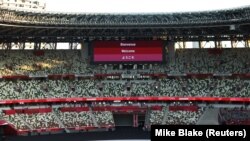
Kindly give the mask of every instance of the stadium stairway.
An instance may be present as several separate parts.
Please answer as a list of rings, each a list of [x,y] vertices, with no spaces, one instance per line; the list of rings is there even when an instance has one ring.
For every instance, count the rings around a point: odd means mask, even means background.
[[[60,127],[64,128],[64,129],[66,133],[70,133],[70,132],[65,126],[59,118],[56,113],[55,109],[53,108],[52,107],[52,112],[56,120],[57,120],[59,125],[60,125]]]
[[[99,125],[98,125],[95,117],[93,113],[92,107],[90,107],[90,114],[93,121],[95,127],[99,127]]]
[[[20,115],[16,114],[17,115],[17,119],[18,117],[30,130],[34,130],[35,129],[22,118],[21,117]]]
[[[197,125],[219,125],[218,118],[218,116],[219,108],[207,108],[203,114],[200,118],[197,123]]]
[[[164,107],[163,111],[164,109],[164,114],[162,122],[162,125],[165,125],[167,120],[169,110],[169,106],[168,106]]]

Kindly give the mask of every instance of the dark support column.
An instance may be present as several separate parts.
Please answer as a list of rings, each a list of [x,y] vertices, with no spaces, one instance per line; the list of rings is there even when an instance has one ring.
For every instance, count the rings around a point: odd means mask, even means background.
[[[73,48],[73,42],[70,42],[69,44],[71,51]]]
[[[34,50],[39,50],[39,47],[38,42],[35,42],[34,45]]]
[[[231,42],[231,46],[232,48],[236,48],[237,46],[237,41],[233,40]]]
[[[218,48],[222,48],[222,41],[217,41],[218,45]]]
[[[249,40],[245,40],[245,47],[248,48],[250,47],[250,45],[249,42],[250,44]]]
[[[24,50],[26,46],[25,47],[26,43],[27,42],[23,42],[22,45],[22,49]]]
[[[41,44],[43,43],[39,42],[38,45],[40,51],[41,48]]]
[[[204,48],[203,41],[199,41],[199,48]]]
[[[81,42],[81,55],[82,59],[88,59],[89,57],[89,47],[90,49],[89,44],[90,46],[89,42],[83,42],[85,41]]]
[[[54,42],[54,48],[56,51],[57,47],[57,42]]]
[[[12,44],[13,43],[9,42],[5,44],[7,44],[7,50],[11,50],[12,48]]]
[[[215,48],[219,48],[218,47],[217,41],[214,41],[215,47]]]
[[[170,63],[174,63],[175,59],[175,42],[173,41],[169,41],[167,42],[166,51],[167,49],[166,57],[166,61]]]
[[[138,114],[133,114],[133,125],[134,127],[138,127]]]
[[[186,46],[186,41],[183,41],[183,47],[185,50]]]

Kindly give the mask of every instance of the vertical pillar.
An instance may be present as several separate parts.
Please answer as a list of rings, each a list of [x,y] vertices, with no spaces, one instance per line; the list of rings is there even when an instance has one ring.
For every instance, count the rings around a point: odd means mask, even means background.
[[[137,64],[134,64],[134,68],[136,71],[137,67]]]
[[[90,46],[89,42],[84,42],[84,40],[81,44],[81,53],[82,59],[88,59],[89,57],[89,47],[90,49],[89,45]]]
[[[123,65],[121,64],[119,64],[119,69],[122,70],[123,69]]]
[[[183,41],[183,47],[185,50],[186,46],[186,41]]]
[[[214,41],[215,47],[216,48],[222,48],[222,41]]]
[[[245,48],[249,48],[250,46],[250,45],[249,42],[250,44],[249,40],[245,40]]]
[[[222,48],[222,41],[217,41],[218,45],[217,46],[218,48]]]
[[[38,50],[39,49],[38,44],[38,42],[35,42],[34,45],[34,50]]]
[[[215,48],[219,48],[218,47],[217,41],[214,41],[215,47]]]
[[[174,63],[175,59],[175,42],[174,41],[170,41],[167,43],[167,47],[168,53],[166,54],[167,56],[166,57],[166,61],[172,63]]]
[[[199,41],[199,48],[204,48],[204,46],[205,46],[203,41]]]
[[[55,42],[54,44],[54,48],[56,51],[57,47],[57,42]]]
[[[133,127],[138,127],[138,114],[133,114]]]
[[[153,67],[151,63],[149,66],[149,69],[152,69]]]
[[[8,42],[7,45],[7,50],[11,50],[12,47],[11,42]]]
[[[40,51],[41,48],[41,44],[43,43],[39,42],[38,45]]]
[[[52,42],[54,43],[50,43],[48,44],[51,49],[56,50],[57,48],[57,42]]]
[[[24,50],[26,46],[26,42],[23,42],[22,45],[22,49]]]
[[[73,42],[70,42],[69,45],[69,46],[72,51],[73,47]]]
[[[237,41],[233,40],[231,42],[231,46],[232,48],[236,48],[237,46]]]
[[[86,58],[89,58],[91,52],[90,51],[90,43],[89,42],[85,42],[84,45],[84,54]]]
[[[73,49],[76,50],[79,44],[80,43],[74,43],[73,45]]]

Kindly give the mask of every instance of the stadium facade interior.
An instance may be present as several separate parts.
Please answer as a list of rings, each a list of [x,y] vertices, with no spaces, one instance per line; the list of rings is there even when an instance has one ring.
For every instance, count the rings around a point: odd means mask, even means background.
[[[126,126],[139,127],[146,131],[150,130],[150,124],[186,124],[190,125],[199,124],[235,124],[250,125],[250,113],[249,109],[250,97],[250,6],[238,8],[223,10],[185,13],[157,14],[81,14],[34,12],[0,9],[0,76],[0,116],[1,134],[16,135],[28,135],[98,131],[114,132],[117,127]],[[198,43],[198,48],[186,48],[186,43],[191,41]],[[58,43],[68,43],[68,49],[61,50],[57,48]],[[223,42],[230,42],[230,48],[224,48]],[[206,44],[212,43],[212,47],[207,49]]]

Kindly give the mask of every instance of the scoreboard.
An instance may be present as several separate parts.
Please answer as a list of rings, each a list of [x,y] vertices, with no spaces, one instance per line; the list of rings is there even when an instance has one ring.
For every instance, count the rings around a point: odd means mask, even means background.
[[[163,60],[163,42],[161,41],[94,41],[93,44],[93,62],[96,63],[117,63],[136,62],[162,62]]]

